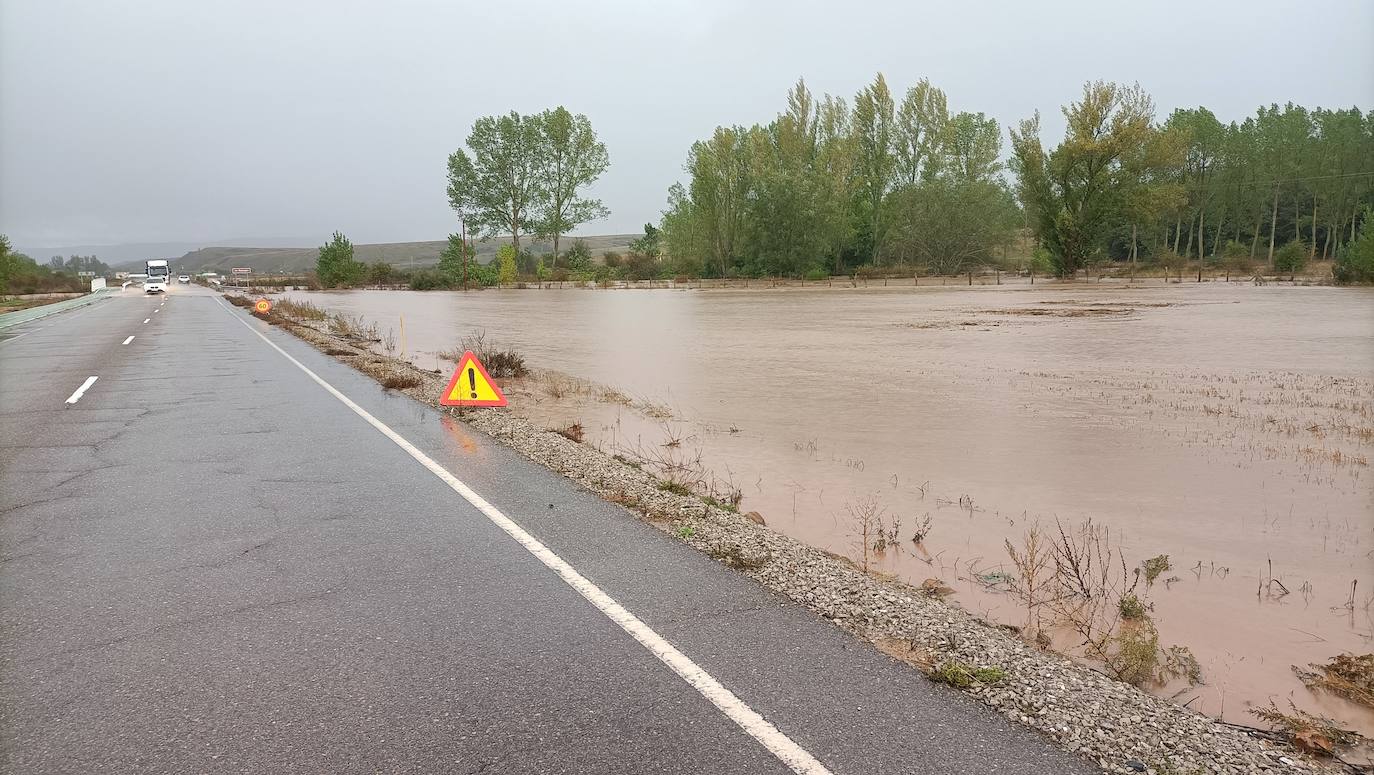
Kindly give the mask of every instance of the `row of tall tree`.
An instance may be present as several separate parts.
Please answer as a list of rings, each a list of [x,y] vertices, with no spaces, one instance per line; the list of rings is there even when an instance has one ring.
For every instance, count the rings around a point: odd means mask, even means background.
[[[520,237],[529,234],[553,240],[553,264],[558,262],[560,238],[583,223],[610,215],[601,201],[583,195],[584,189],[597,180],[609,165],[609,155],[584,114],[573,114],[561,106],[538,114],[522,115],[516,112],[477,119],[466,141],[467,148],[454,151],[448,159],[448,195],[451,206],[466,226],[474,227],[478,237],[510,236],[516,254],[520,253]]]
[[[1223,124],[1206,108],[1175,110],[1163,123],[1156,123],[1153,100],[1138,87],[1096,82],[1085,85],[1081,99],[1062,109],[1068,126],[1060,145],[1046,150],[1040,139],[1039,114],[1012,130],[1012,166],[1028,221],[1062,274],[1103,258],[1137,258],[1141,253],[1199,259],[1245,258],[1273,265],[1281,253],[1290,266],[1295,260],[1337,257],[1355,237],[1365,209],[1374,201],[1374,112],[1269,106],[1242,121]]]
[[[662,226],[667,256],[677,273],[710,275],[844,273],[864,265],[913,265],[935,273],[952,273],[991,261],[1019,236],[1029,236],[1056,272],[1066,275],[1103,260],[1250,259],[1274,264],[1276,257],[1337,258],[1356,237],[1365,209],[1374,203],[1374,112],[1269,106],[1241,121],[1224,124],[1207,108],[1178,110],[1158,122],[1153,101],[1140,87],[1094,82],[1085,85],[1081,99],[1063,108],[1067,126],[1062,142],[1050,148],[1041,142],[1039,114],[1011,129],[1009,162],[1004,170],[1001,127],[984,113],[950,112],[946,94],[923,78],[896,100],[881,73],[850,101],[828,95],[816,100],[801,81],[789,92],[787,109],[767,125],[720,127],[690,148],[685,169],[689,180],[671,187]]]
[[[860,264],[922,263],[940,271],[958,271],[968,263],[985,260],[1012,237],[1021,220],[1012,197],[1001,176],[1001,131],[996,121],[980,113],[950,113],[945,93],[923,79],[896,100],[881,73],[850,102],[828,94],[817,100],[801,80],[789,91],[787,109],[767,125],[718,127],[710,138],[692,145],[686,166],[690,181],[672,186],[661,227],[667,251],[679,274],[732,275],[840,273]]]

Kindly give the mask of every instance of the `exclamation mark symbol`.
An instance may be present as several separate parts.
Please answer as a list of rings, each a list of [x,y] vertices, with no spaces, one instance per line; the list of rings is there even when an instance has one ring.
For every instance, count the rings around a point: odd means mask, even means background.
[[[471,390],[471,399],[477,399],[477,395],[475,383],[475,373],[474,368],[470,366],[467,371]]]

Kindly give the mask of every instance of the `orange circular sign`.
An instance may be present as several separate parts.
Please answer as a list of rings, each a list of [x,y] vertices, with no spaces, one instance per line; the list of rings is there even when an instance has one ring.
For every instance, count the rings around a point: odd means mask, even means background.
[[[267,314],[271,309],[271,303],[266,299],[259,299],[254,306],[255,311],[261,314]]]

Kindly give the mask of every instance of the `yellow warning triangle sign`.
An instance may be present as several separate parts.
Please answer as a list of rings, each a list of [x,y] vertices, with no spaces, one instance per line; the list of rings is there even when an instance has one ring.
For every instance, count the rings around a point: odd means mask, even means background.
[[[507,405],[507,399],[492,379],[481,362],[471,351],[466,351],[459,362],[453,376],[441,396],[440,405],[452,406],[502,407]]]

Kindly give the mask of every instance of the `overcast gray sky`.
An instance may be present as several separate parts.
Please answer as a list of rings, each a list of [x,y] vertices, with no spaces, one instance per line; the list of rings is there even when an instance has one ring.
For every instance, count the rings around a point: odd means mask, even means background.
[[[1079,1],[839,2],[718,0],[579,4],[568,0],[505,2],[288,0],[216,2],[209,0],[0,0],[0,228],[20,247],[164,241],[218,241],[238,237],[291,237],[318,244],[337,227],[358,243],[439,239],[457,227],[444,194],[446,156],[462,143],[475,117],[509,111],[533,112],[560,104],[588,115],[610,151],[611,167],[594,189],[613,212],[609,219],[584,226],[582,234],[628,232],[659,218],[668,185],[679,178],[687,147],[719,124],[766,122],[785,105],[785,91],[801,75],[815,92],[851,96],[881,70],[897,94],[924,75],[947,92],[952,110],[985,111],[1005,125],[1040,109],[1048,141],[1063,132],[1058,107],[1076,97],[1085,79],[1139,81],[1155,98],[1161,118],[1175,107],[1205,105],[1229,122],[1273,101],[1328,107],[1374,106],[1374,4],[1367,0]]]

